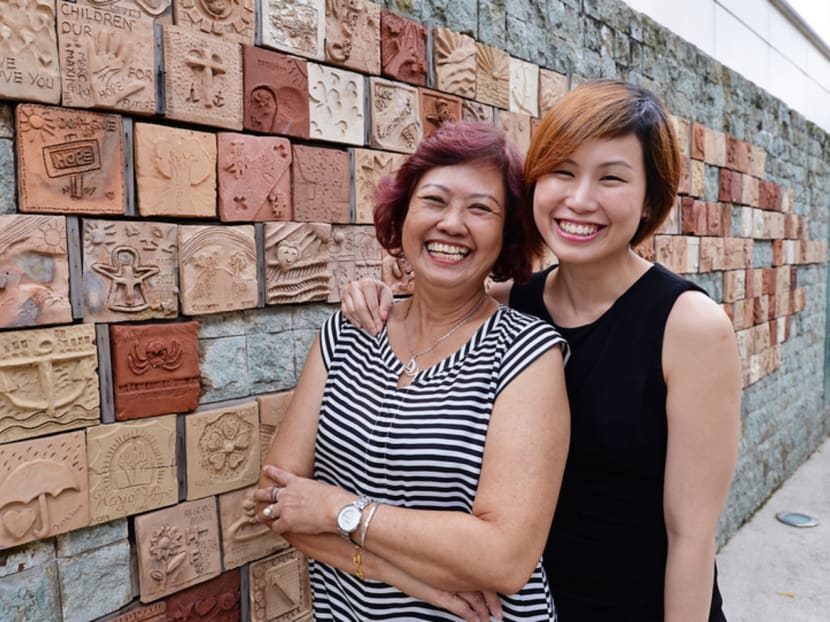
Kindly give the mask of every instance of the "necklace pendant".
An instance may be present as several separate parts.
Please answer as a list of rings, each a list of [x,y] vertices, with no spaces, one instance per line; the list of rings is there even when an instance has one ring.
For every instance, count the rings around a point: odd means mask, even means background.
[[[420,370],[416,361],[414,355],[409,361],[405,363],[403,369],[404,373],[411,378],[414,378]]]

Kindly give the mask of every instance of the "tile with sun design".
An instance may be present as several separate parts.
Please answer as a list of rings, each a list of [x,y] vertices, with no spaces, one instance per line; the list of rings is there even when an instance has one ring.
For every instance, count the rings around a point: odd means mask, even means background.
[[[227,41],[253,45],[255,30],[254,7],[254,0],[177,0],[173,4],[173,14],[176,25],[198,32],[209,34]]]

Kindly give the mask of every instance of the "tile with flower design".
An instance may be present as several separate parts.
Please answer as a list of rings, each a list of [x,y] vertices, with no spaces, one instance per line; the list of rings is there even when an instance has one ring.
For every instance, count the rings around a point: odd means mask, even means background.
[[[308,67],[310,117],[310,138],[315,139],[363,146],[364,142],[365,121],[364,102],[364,77],[357,73],[309,62]]]
[[[259,561],[251,564],[249,568],[250,612],[252,622],[305,622],[311,620],[311,594],[308,570],[308,562],[304,555],[295,549],[291,548]]]
[[[2,36],[0,40],[0,99],[32,101],[54,104],[59,103],[61,94],[61,81],[55,24],[56,16],[55,0],[0,0],[0,14],[2,18]]]
[[[381,21],[380,8],[377,4],[364,0],[326,0],[326,62],[373,75],[380,74],[381,63],[380,54],[380,27]]]
[[[169,620],[185,622],[239,622],[241,614],[240,609],[240,573],[237,569],[224,573],[213,579],[178,592],[166,599]]]
[[[328,253],[327,249],[331,234],[331,225],[324,223],[266,223],[265,228],[265,272],[266,304],[300,303],[327,299],[329,292]]]
[[[282,0],[262,0],[258,3],[261,14],[259,38],[262,46],[282,50],[295,55],[322,61],[325,56],[324,46],[326,21],[325,16],[325,0],[293,0],[289,2]]]
[[[259,559],[276,551],[288,548],[288,542],[281,537],[274,534],[268,526],[260,523],[255,516],[253,495],[256,485],[219,495],[219,510],[222,533],[223,562],[226,569],[239,567],[246,563]]]

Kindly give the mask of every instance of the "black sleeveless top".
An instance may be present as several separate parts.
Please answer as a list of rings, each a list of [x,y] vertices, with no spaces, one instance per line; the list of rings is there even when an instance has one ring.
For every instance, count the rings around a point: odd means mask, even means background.
[[[664,580],[667,552],[667,539],[663,509],[663,490],[667,443],[666,388],[662,367],[663,336],[669,313],[678,296],[688,290],[704,291],[656,263],[595,322],[575,328],[556,327],[570,344],[571,356],[564,370],[572,419],[571,441],[560,497],[543,559],[560,622],[655,622],[664,620]],[[544,282],[553,267],[533,275],[527,284],[511,288],[510,306],[555,325],[543,302]],[[709,622],[725,622],[716,576]]]

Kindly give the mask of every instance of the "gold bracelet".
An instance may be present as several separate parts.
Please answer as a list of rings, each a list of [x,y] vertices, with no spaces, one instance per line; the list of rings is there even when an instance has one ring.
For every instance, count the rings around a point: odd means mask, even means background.
[[[354,574],[361,580],[365,580],[365,575],[362,569],[361,564],[360,546],[356,545],[354,546],[353,561],[355,567]]]

